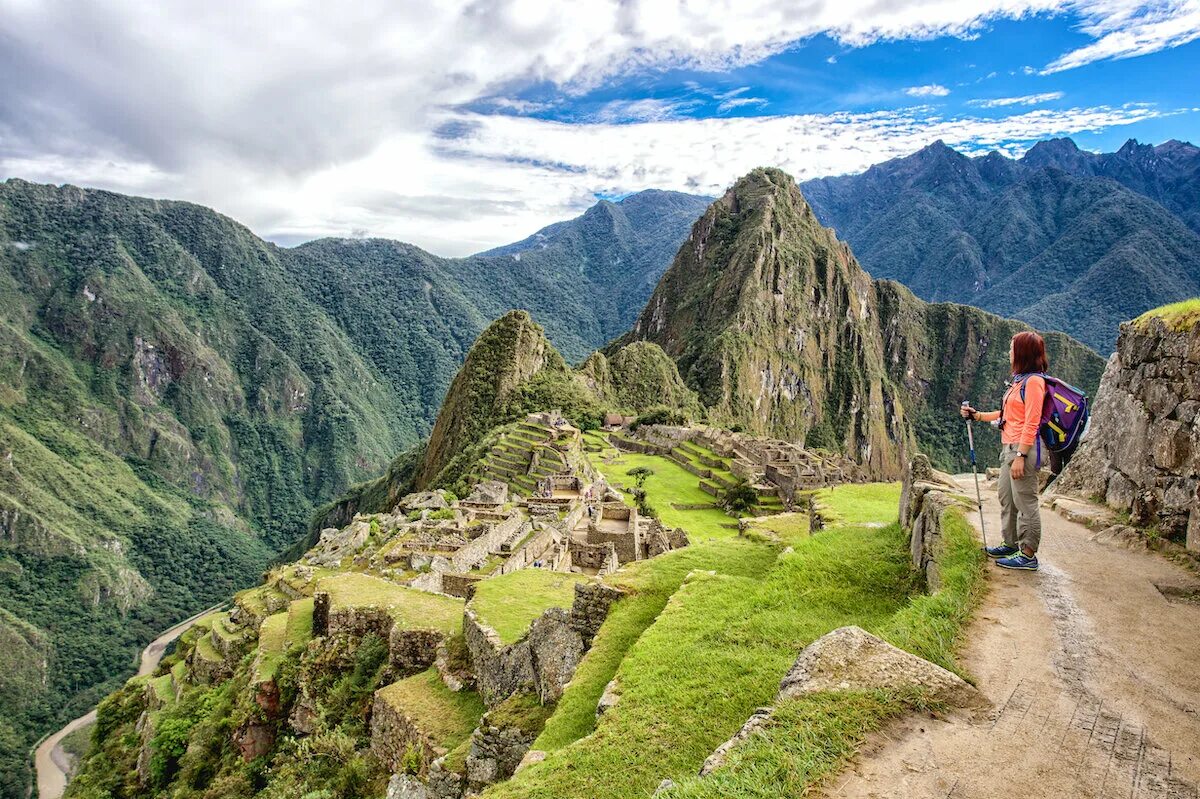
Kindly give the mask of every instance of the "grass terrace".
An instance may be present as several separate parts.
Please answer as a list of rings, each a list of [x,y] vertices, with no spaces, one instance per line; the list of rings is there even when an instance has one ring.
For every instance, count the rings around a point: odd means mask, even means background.
[[[719,508],[680,510],[672,505],[711,504],[717,500],[700,489],[697,477],[666,457],[618,451],[609,445],[603,454],[612,457],[606,462],[599,457],[593,457],[593,464],[611,484],[631,489],[635,480],[626,473],[631,469],[644,466],[655,472],[647,478],[644,486],[648,502],[654,509],[659,519],[669,527],[683,527],[694,542],[701,538],[730,538],[736,536],[736,520]],[[633,505],[632,499],[625,490],[627,504]]]
[[[268,617],[262,622],[259,630],[258,649],[254,676],[255,682],[264,682],[274,678],[279,664],[286,648],[286,630],[288,613],[284,611]]]
[[[320,579],[317,590],[329,593],[331,613],[341,608],[374,607],[386,609],[403,626],[415,629],[436,629],[452,633],[460,630],[463,605],[461,600],[421,591],[396,584],[384,579],[361,573],[348,572]]]
[[[424,733],[430,736],[438,745],[451,750],[468,740],[486,709],[482,700],[475,691],[452,692],[443,682],[436,668],[430,669],[382,688],[376,694],[377,699],[399,709]]]
[[[589,579],[583,575],[528,568],[478,582],[471,606],[482,621],[494,629],[505,644],[515,643],[524,635],[533,620],[552,607],[570,608],[574,599],[574,584]]]
[[[794,544],[810,535],[809,517],[807,513],[781,513],[779,514],[759,517],[749,520],[748,529],[744,535],[765,542],[772,542],[777,541],[789,545]]]
[[[856,521],[833,524],[817,535],[796,539],[793,552],[744,539],[714,540],[638,564],[613,576],[629,580],[637,593],[617,603],[535,747],[549,750],[551,756],[484,794],[490,797],[647,797],[665,776],[680,784],[669,796],[775,797],[804,795],[822,777],[838,767],[872,729],[921,702],[919,697],[901,694],[821,695],[786,705],[767,733],[771,745],[756,743],[739,751],[728,766],[704,781],[693,776],[705,757],[740,727],[756,707],[772,703],[780,681],[802,647],[834,628],[854,623],[950,667],[958,633],[975,599],[982,563],[975,543],[963,519],[947,525],[946,587],[936,595],[924,595],[909,562],[907,542],[896,521],[899,485],[859,486],[829,499],[828,508]],[[586,717],[613,671],[620,684],[620,702],[593,726]]]
[[[1162,306],[1144,313],[1133,321],[1135,325],[1143,326],[1153,319],[1161,319],[1170,328],[1176,331],[1182,331],[1200,323],[1200,297]]]
[[[862,484],[844,484],[820,489],[810,492],[818,512],[827,525],[868,525],[881,526],[896,519],[898,511],[900,483],[866,483]]]

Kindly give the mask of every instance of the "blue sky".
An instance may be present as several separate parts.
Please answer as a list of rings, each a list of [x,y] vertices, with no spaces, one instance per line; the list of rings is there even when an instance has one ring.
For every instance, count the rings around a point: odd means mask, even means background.
[[[203,202],[238,219],[260,234],[287,245],[319,236],[384,236],[413,242],[441,255],[460,255],[522,238],[542,225],[578,214],[596,199],[657,187],[715,195],[755,165],[781,166],[800,179],[858,171],[940,139],[969,154],[996,148],[1016,157],[1041,138],[1068,135],[1087,150],[1115,150],[1126,140],[1200,139],[1200,0],[835,0],[808,0],[804,6],[759,0],[693,0],[683,3],[619,0],[576,3],[366,0],[348,7],[298,0],[283,19],[276,4],[215,0],[200,8],[183,0],[60,4],[0,0],[0,66],[7,78],[0,97],[0,175]]]

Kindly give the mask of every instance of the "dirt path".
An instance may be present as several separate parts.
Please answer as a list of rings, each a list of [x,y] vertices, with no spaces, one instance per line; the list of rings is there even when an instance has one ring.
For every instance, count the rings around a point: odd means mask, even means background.
[[[93,710],[83,716],[75,719],[42,741],[35,753],[35,764],[39,799],[60,799],[66,787],[73,764],[73,758],[61,746],[63,739],[72,732],[95,721],[97,711]],[[215,605],[171,627],[154,640],[141,652],[137,677],[152,673],[157,668],[167,646],[195,623],[198,619],[223,606]]]
[[[997,708],[988,720],[974,723],[962,718],[911,717],[876,736],[847,770],[827,786],[826,797],[978,798],[1073,797],[1197,799],[1200,780],[1200,604],[1194,598],[1200,579],[1159,556],[1092,540],[1092,531],[1043,509],[1044,533],[1040,573],[1011,572],[991,567],[989,594],[969,630],[962,661]],[[999,522],[994,486],[984,496],[990,543],[997,543]],[[1168,599],[1159,586],[1186,596]]]

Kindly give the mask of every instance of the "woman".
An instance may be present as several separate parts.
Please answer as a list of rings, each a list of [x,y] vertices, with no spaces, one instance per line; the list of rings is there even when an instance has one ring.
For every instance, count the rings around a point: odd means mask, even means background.
[[[965,405],[960,410],[964,417],[985,422],[997,421],[1001,431],[1002,459],[998,487],[1003,533],[1003,545],[987,548],[988,555],[996,559],[997,565],[1005,568],[1036,571],[1039,566],[1036,554],[1040,543],[1041,527],[1038,499],[1037,456],[1036,445],[1046,390],[1043,374],[1049,369],[1043,337],[1034,332],[1021,332],[1014,336],[1010,346],[1011,380],[1000,411],[982,412]]]

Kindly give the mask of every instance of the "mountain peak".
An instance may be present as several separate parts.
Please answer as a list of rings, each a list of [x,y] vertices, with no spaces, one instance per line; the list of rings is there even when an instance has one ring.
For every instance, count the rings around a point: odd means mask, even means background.
[[[866,398],[884,397],[882,352],[877,337],[868,336],[874,295],[871,280],[831,230],[821,226],[791,175],[776,168],[758,168],[739,179],[697,222],[626,340],[654,341],[676,360],[682,375],[717,424],[738,424],[750,432],[851,452],[881,475],[893,473],[898,462],[897,444],[887,436],[890,401],[866,402]],[[860,414],[852,425],[846,421],[854,413]]]
[[[525,310],[512,310],[491,323],[478,337],[450,386],[433,428],[422,462],[416,476],[416,487],[421,490],[434,483],[456,456],[488,430],[505,421],[510,413],[509,401],[522,385],[544,371],[566,374],[569,370],[563,358],[547,339],[543,330]]]

